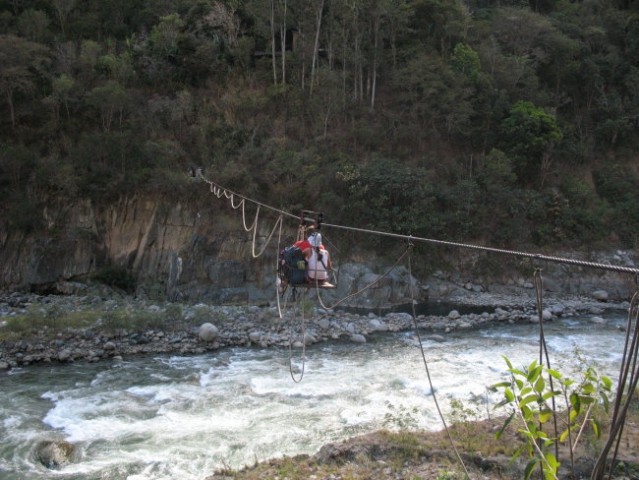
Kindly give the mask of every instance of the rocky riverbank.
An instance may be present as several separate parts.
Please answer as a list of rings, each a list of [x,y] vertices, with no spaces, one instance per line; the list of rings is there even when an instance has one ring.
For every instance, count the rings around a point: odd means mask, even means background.
[[[79,362],[117,361],[138,355],[175,354],[184,355],[199,354],[233,346],[287,348],[291,343],[296,348],[324,341],[345,341],[364,344],[371,335],[415,329],[415,323],[411,313],[393,311],[373,311],[354,313],[342,310],[318,309],[312,301],[302,302],[299,308],[270,306],[214,306],[203,304],[156,303],[120,295],[106,295],[71,296],[41,296],[30,294],[13,293],[0,296],[0,370],[39,364]],[[420,334],[443,340],[451,332],[507,323],[538,322],[539,313],[529,291],[525,295],[515,292],[496,294],[474,291],[453,299],[454,306],[443,315],[416,315],[416,321]],[[544,321],[570,316],[583,316],[584,321],[605,322],[603,315],[606,311],[628,309],[627,302],[618,303],[608,302],[604,291],[590,297],[548,298],[544,302],[543,315]],[[463,313],[471,308],[475,313]]]

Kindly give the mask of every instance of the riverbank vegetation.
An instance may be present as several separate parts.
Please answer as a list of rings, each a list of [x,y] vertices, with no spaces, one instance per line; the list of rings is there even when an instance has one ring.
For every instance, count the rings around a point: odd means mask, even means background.
[[[4,342],[22,342],[50,340],[78,332],[90,332],[106,334],[114,334],[125,331],[141,333],[151,330],[160,330],[168,333],[194,330],[203,323],[212,321],[221,327],[233,322],[231,314],[227,314],[222,311],[212,311],[205,307],[189,306],[188,310],[178,303],[171,303],[160,305],[133,300],[129,297],[119,295],[114,291],[110,291],[111,298],[104,300],[99,296],[93,301],[71,300],[63,305],[53,302],[47,303],[33,303],[16,314],[3,316],[0,325],[0,346]]]
[[[275,0],[196,0],[87,2],[38,0],[0,1],[0,110],[0,217],[5,231],[30,231],[55,236],[47,219],[47,204],[90,198],[97,206],[139,192],[193,201],[197,195],[184,172],[197,165],[214,181],[264,202],[293,211],[308,207],[328,213],[332,222],[435,238],[484,242],[496,246],[579,246],[606,241],[635,249],[639,244],[639,176],[636,152],[639,142],[639,10],[635,2],[508,1],[370,0],[339,1]]]

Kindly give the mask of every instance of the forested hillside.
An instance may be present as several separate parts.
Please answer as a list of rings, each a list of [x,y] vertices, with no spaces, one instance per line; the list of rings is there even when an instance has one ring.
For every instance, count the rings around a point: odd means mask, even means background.
[[[256,199],[294,212],[301,207],[322,210],[335,223],[443,239],[483,242],[495,246],[571,246],[612,244],[639,249],[639,2],[632,0],[113,0],[0,0],[0,216],[3,230],[46,230],[43,209],[51,200],[88,198],[95,204],[106,204],[134,191],[189,196],[188,167],[201,166],[209,178]]]

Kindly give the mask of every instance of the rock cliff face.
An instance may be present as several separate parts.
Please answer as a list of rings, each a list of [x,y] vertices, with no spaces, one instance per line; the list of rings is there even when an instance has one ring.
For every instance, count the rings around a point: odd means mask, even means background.
[[[165,288],[169,294],[178,294],[176,287],[181,282],[192,284],[203,282],[225,288],[238,287],[247,280],[246,254],[251,240],[238,223],[232,224],[225,212],[209,208],[200,210],[186,206],[179,202],[171,203],[151,197],[132,196],[121,200],[105,209],[98,208],[87,201],[71,205],[49,205],[45,211],[46,231],[28,235],[21,232],[5,232],[0,239],[0,289],[24,289],[53,291],[64,287],[68,281],[85,281],[109,264],[123,266],[133,274],[144,288]],[[257,273],[253,279],[259,281],[264,265],[264,259],[258,259],[253,267]]]
[[[273,230],[276,218],[269,212],[261,214],[254,246],[252,233],[244,230],[241,209],[232,210],[230,203],[211,197],[199,204],[189,204],[146,196],[130,196],[102,209],[87,200],[73,204],[51,203],[43,213],[46,231],[28,234],[0,229],[0,290],[28,290],[49,293],[82,293],[82,284],[111,264],[123,267],[135,277],[137,294],[178,300],[201,301],[212,303],[265,303],[274,301],[279,231],[275,231],[266,250],[256,259],[252,253],[259,252]],[[377,307],[417,299],[456,297],[465,292],[501,291],[505,288],[531,289],[532,267],[508,272],[501,271],[494,276],[477,273],[478,256],[459,251],[449,264],[464,265],[465,274],[460,271],[436,272],[426,278],[418,279],[411,277],[404,263],[385,275],[389,268],[371,256],[365,256],[367,265],[341,257],[338,290],[326,294],[331,302],[365,289],[351,305]],[[555,292],[590,295],[597,290],[608,290],[612,298],[630,298],[635,287],[631,275],[583,269],[568,269],[559,265],[544,265],[545,289]],[[635,267],[633,252],[614,251],[589,260]],[[284,221],[280,247],[291,241],[295,233],[295,221],[289,218]],[[252,225],[254,213],[247,208],[246,226]],[[492,259],[499,264],[502,258]]]
[[[292,241],[296,227],[294,219],[283,222],[282,237],[273,228],[277,219],[267,212],[260,215],[254,246],[253,233],[243,229],[243,211],[230,208],[228,203],[212,201],[204,205],[188,205],[178,202],[172,203],[153,197],[133,196],[121,200],[105,209],[99,208],[86,201],[71,205],[51,204],[43,213],[46,224],[46,231],[29,234],[5,231],[0,238],[0,290],[26,290],[49,293],[82,293],[84,283],[110,265],[122,266],[136,278],[137,294],[179,300],[202,301],[213,303],[257,303],[272,302],[276,296],[276,271],[279,240],[281,247]],[[400,268],[382,279],[363,296],[369,305],[406,301],[409,295],[406,268]],[[355,264],[345,264],[339,290],[328,296],[348,295],[349,289],[360,289],[379,277],[368,268]],[[247,208],[245,225],[252,226],[254,213]],[[255,257],[270,238],[268,246],[260,256]]]

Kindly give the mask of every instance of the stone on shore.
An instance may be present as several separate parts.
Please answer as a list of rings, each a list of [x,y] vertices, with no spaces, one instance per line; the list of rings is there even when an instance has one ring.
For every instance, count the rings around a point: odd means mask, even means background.
[[[214,325],[208,322],[201,325],[198,332],[198,335],[201,340],[205,342],[211,342],[215,340],[218,336],[219,332],[218,328]]]
[[[355,343],[366,343],[366,338],[364,335],[360,334],[353,334],[351,337],[351,341]]]

